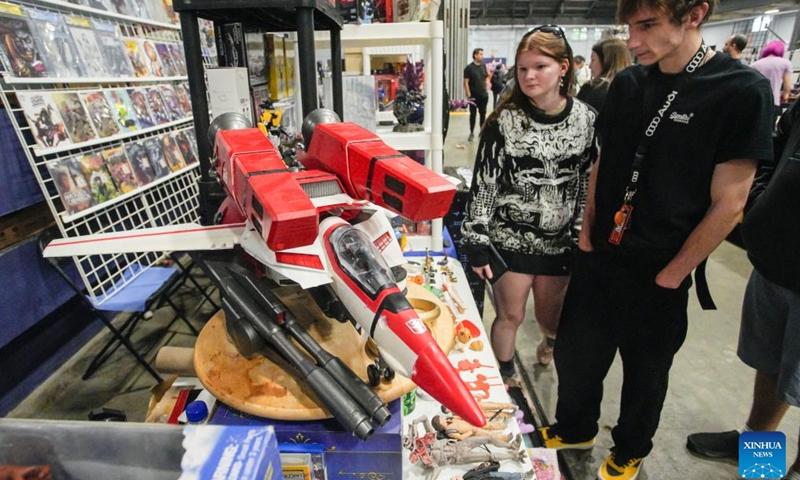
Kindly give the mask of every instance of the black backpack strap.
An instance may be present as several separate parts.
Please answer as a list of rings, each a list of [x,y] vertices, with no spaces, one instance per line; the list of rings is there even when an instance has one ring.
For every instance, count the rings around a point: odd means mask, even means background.
[[[703,310],[716,310],[716,306],[711,295],[708,285],[705,273],[707,261],[705,258],[695,269],[695,287],[698,300]]]

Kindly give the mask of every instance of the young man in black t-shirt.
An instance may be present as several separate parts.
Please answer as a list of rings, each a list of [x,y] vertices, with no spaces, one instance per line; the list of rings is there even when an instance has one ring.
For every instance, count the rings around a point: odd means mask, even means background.
[[[725,238],[740,218],[758,160],[771,159],[771,90],[764,78],[726,55],[716,55],[702,44],[700,26],[712,12],[713,0],[618,0],[618,20],[629,25],[628,45],[641,63],[616,75],[596,127],[601,140],[601,158],[592,170],[578,252],[561,317],[554,355],[559,378],[556,424],[541,431],[547,448],[592,448],[597,431],[605,377],[619,349],[624,368],[620,416],[612,432],[614,447],[597,474],[600,479],[634,480],[644,459],[650,452],[666,394],[671,364],[686,335],[689,275]],[[639,168],[633,169],[638,147],[646,147]]]
[[[470,132],[468,140],[471,141],[475,138],[473,132],[475,127],[476,113],[476,109],[480,114],[479,130],[485,122],[488,99],[488,93],[486,85],[488,73],[483,63],[484,54],[482,48],[475,48],[472,55],[474,61],[464,68],[464,87],[467,98],[472,99],[475,105],[469,105],[470,115]]]

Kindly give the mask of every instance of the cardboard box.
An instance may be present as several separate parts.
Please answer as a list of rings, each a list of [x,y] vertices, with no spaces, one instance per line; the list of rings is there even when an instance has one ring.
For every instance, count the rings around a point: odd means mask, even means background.
[[[254,86],[267,83],[267,72],[265,56],[265,49],[264,34],[261,32],[245,32],[246,54],[246,66],[249,72],[250,84]]]
[[[191,425],[183,428],[184,438],[182,445],[186,451],[181,462],[182,474],[178,480],[214,480],[218,479],[235,480],[278,480],[282,478],[282,471],[279,451],[274,430],[268,426],[229,426]]]
[[[288,38],[284,39],[284,78],[285,98],[290,98],[294,96],[294,85],[298,82],[295,78],[295,48],[296,42]]]
[[[244,26],[240,23],[227,23],[219,26],[216,33],[216,38],[218,57],[218,63],[220,67],[247,67],[247,54],[244,35]]]
[[[253,118],[247,69],[240,67],[224,67],[224,68],[207,69],[208,91],[212,116],[212,120],[223,113],[232,112],[240,113],[249,119]]]
[[[285,73],[285,61],[284,36],[277,34],[266,34],[265,38],[266,44],[267,66],[271,100],[276,101],[286,98]]]
[[[278,441],[282,443],[317,443],[325,446],[325,463],[327,474],[327,480],[352,480],[356,478],[380,478],[384,480],[402,480],[402,426],[399,399],[388,404],[393,417],[384,427],[377,427],[374,434],[366,441],[361,441],[349,432],[343,430],[339,423],[332,419],[313,421],[286,421],[261,418],[240,412],[221,403],[209,423],[218,425],[270,425],[274,428]]]

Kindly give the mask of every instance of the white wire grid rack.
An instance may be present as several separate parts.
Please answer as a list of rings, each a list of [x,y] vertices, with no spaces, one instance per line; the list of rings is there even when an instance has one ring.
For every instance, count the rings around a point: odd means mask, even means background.
[[[185,77],[101,78],[15,78],[4,72],[0,85],[2,101],[59,228],[64,238],[176,224],[198,222],[198,187],[199,169],[196,163],[130,192],[72,215],[66,212],[47,166],[48,162],[89,153],[97,153],[108,148],[123,146],[128,142],[194,128],[191,117],[148,129],[130,132],[73,146],[67,149],[39,150],[16,97],[18,91],[45,91],[82,90],[95,91],[114,88],[169,83],[187,79]],[[139,273],[163,259],[163,251],[131,254],[96,255],[81,257],[73,257],[88,293],[96,304],[102,304],[139,275],[122,275],[136,264],[140,265]],[[182,43],[180,26],[110,13],[57,0],[27,0],[10,2],[25,7],[104,20],[117,25],[122,36],[165,42]],[[203,62],[210,66],[215,59],[207,59]]]

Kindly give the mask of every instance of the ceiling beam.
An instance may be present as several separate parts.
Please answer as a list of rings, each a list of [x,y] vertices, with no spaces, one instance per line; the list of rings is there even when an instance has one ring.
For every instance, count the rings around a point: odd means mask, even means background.
[[[546,15],[535,15],[524,18],[513,18],[509,16],[497,17],[490,16],[477,19],[470,24],[474,25],[499,26],[517,25],[536,26],[552,22],[553,18]],[[608,15],[591,18],[587,18],[582,15],[565,15],[558,18],[560,24],[569,25],[585,25],[589,26],[596,25],[615,25],[615,13],[611,11]]]
[[[590,17],[593,11],[600,1],[601,0],[594,0],[590,6],[587,10],[585,14],[585,17],[588,18]]]
[[[795,6],[799,4],[798,0],[794,0],[791,2],[776,2],[773,0],[725,0],[718,5],[715,9],[715,13],[729,13],[737,10],[748,9],[757,9],[764,8],[765,10],[773,7],[777,3],[793,3]]]
[[[559,0],[559,1],[553,13],[553,16],[552,23],[557,24],[560,17],[564,12],[564,8],[565,0]],[[563,23],[565,22],[560,22]]]

